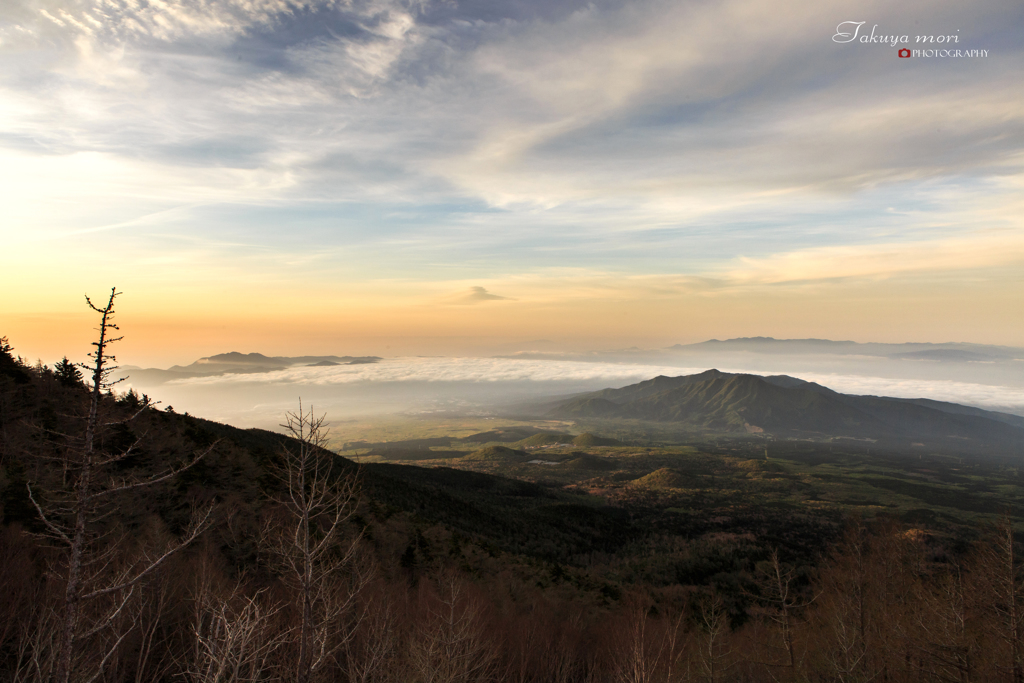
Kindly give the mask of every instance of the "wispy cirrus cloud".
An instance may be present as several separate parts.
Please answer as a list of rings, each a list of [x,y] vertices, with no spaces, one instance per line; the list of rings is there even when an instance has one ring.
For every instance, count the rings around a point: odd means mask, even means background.
[[[739,267],[726,273],[723,283],[734,286],[750,286],[755,284],[812,283],[828,280],[889,278],[926,274],[948,274],[1024,264],[1024,243],[1019,232],[978,235],[913,243],[889,243],[865,245],[817,247],[758,258],[741,258]]]
[[[948,65],[944,74],[919,64],[890,63],[889,55],[830,43],[833,22],[851,10],[842,3],[804,3],[783,13],[747,0],[694,4],[651,2],[581,6],[552,21],[535,7],[511,22],[498,13],[490,22],[431,3],[258,0],[181,0],[144,4],[115,1],[20,0],[7,14],[3,32],[13,74],[44,76],[47,105],[57,96],[69,105],[40,119],[18,121],[29,138],[45,136],[45,129],[74,132],[67,149],[103,149],[128,155],[131,148],[173,166],[191,155],[208,162],[285,168],[295,180],[289,198],[304,198],[366,160],[386,172],[360,189],[401,182],[415,200],[432,191],[447,197],[475,196],[493,205],[551,207],[579,201],[641,208],[675,195],[706,206],[726,187],[733,200],[765,207],[777,200],[764,191],[856,190],[883,183],[1005,168],[1022,148],[1021,96],[1004,79],[1021,62],[1019,46],[995,62]],[[995,3],[967,15],[951,4],[928,11],[977,34],[1013,6]],[[857,8],[892,26],[905,23],[915,8],[894,11],[876,3]],[[33,99],[33,83],[7,78],[16,95]]]

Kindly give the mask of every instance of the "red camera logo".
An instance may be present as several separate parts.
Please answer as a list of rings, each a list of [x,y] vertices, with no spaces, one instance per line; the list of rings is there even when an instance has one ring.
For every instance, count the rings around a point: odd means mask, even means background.
[[[899,58],[910,58],[911,56],[911,51],[908,49],[899,49],[898,54]]]

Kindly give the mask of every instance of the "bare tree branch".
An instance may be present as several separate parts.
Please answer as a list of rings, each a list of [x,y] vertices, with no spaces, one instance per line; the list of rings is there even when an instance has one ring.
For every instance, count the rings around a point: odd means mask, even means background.
[[[81,595],[81,600],[89,600],[101,596],[117,592],[131,587],[160,566],[169,558],[190,544],[204,531],[209,527],[209,519],[213,510],[212,505],[206,509],[201,519],[190,524],[190,529],[184,540],[166,551],[131,578],[120,583],[116,584]]]
[[[52,523],[42,509],[33,496],[30,484],[26,483],[26,487],[28,491],[29,498],[39,515],[44,524],[51,532],[68,545],[72,544],[71,539],[67,536],[65,532]]]
[[[284,428],[296,441],[291,447],[285,446],[280,453],[282,464],[274,472],[284,488],[284,494],[276,499],[286,513],[287,521],[271,522],[264,530],[264,541],[287,569],[301,616],[297,631],[298,657],[295,676],[298,683],[306,683],[333,658],[336,652],[347,642],[358,623],[342,618],[353,610],[355,597],[369,579],[352,568],[352,561],[358,548],[358,537],[348,540],[339,548],[341,526],[354,514],[359,482],[353,474],[339,475],[332,471],[336,456],[327,450],[328,434],[325,415],[317,417],[312,409],[305,411],[300,400],[298,413],[287,413]]]

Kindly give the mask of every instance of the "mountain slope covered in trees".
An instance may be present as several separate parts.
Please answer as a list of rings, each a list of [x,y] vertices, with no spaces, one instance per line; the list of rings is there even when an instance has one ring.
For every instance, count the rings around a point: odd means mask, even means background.
[[[1024,445],[1024,418],[935,401],[840,394],[814,383],[786,376],[763,376],[708,371],[696,375],[673,377],[663,376],[618,389],[608,389],[573,398],[555,405],[550,412],[552,416],[564,418],[613,418],[673,422],[700,430],[727,432],[766,432],[780,434],[802,433],[838,436],[966,439],[1012,446]]]

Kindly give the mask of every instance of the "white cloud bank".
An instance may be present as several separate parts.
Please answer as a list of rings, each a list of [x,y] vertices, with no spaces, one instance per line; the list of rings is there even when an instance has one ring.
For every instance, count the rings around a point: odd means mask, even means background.
[[[321,367],[296,367],[272,373],[223,375],[176,380],[171,384],[202,385],[243,384],[301,384],[314,386],[343,385],[364,382],[557,382],[606,379],[610,381],[647,379],[662,374],[670,375],[689,374],[702,370],[665,366],[492,358],[394,358],[373,364]]]
[[[334,386],[352,389],[358,384],[413,383],[435,382],[449,384],[461,382],[484,383],[494,386],[504,383],[536,383],[549,385],[551,394],[558,394],[560,384],[607,381],[606,386],[623,386],[662,375],[675,376],[697,373],[707,369],[618,363],[494,358],[393,358],[376,364],[322,367],[297,367],[272,373],[224,375],[176,380],[168,384],[192,388],[254,385],[328,388]],[[911,398],[925,398],[999,410],[1024,411],[1024,388],[944,380],[898,379],[856,375],[795,372],[794,376],[817,383],[843,393]],[[548,387],[541,386],[530,392],[540,396]],[[743,372],[721,367],[724,372]]]

